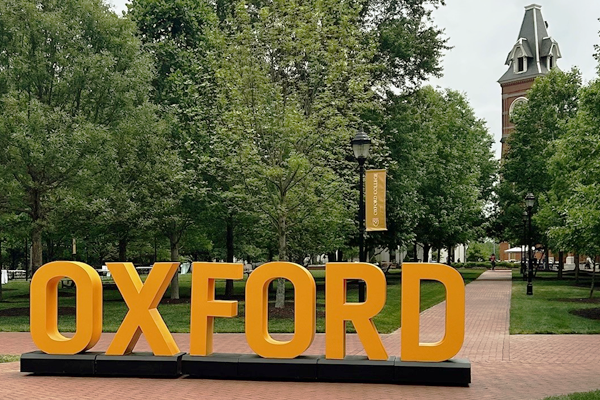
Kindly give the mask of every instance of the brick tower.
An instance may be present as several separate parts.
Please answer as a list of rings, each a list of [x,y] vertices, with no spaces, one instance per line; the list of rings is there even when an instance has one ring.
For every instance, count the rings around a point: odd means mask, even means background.
[[[514,131],[514,126],[511,120],[511,116],[514,109],[520,103],[527,101],[527,92],[531,87],[535,79],[546,74],[552,69],[556,67],[556,60],[562,56],[557,42],[549,36],[547,29],[548,25],[544,20],[541,13],[541,6],[534,4],[525,7],[525,13],[516,43],[508,54],[505,64],[508,65],[508,69],[498,81],[502,89],[502,149],[501,158],[507,150],[506,138]],[[519,258],[519,254],[512,256],[504,252],[510,247],[508,243],[504,242],[499,245],[499,260],[506,260],[512,257]]]
[[[514,129],[511,119],[512,110],[520,103],[526,101],[527,92],[531,87],[536,77],[547,74],[550,70],[556,67],[556,60],[562,56],[557,42],[549,36],[547,29],[548,25],[544,20],[541,13],[541,6],[533,4],[525,7],[525,13],[517,40],[507,57],[506,62],[508,69],[498,81],[502,89],[502,156],[506,150],[506,139]]]

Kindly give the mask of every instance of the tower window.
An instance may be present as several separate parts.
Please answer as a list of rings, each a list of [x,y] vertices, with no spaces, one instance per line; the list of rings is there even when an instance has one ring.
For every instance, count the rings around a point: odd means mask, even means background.
[[[525,58],[523,57],[519,57],[517,60],[517,72],[524,72],[525,70]]]
[[[554,63],[553,56],[549,56],[548,59],[548,68],[550,71],[553,67],[554,69]]]

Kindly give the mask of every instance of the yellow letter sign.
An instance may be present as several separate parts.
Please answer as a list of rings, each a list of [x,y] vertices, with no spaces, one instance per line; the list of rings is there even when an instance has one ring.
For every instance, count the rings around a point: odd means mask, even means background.
[[[179,350],[172,336],[158,311],[157,307],[173,276],[177,272],[179,263],[169,262],[155,263],[144,284],[132,263],[113,262],[107,265],[124,299],[128,306],[129,310],[106,352],[107,355],[123,355],[132,352],[142,332],[155,355],[160,356],[171,356],[177,354]]]
[[[464,282],[460,273],[453,268],[446,265],[434,263],[403,263],[402,268],[401,336],[401,361],[421,361],[438,362],[450,359],[460,351],[464,340],[465,320],[465,293]],[[435,280],[441,282],[446,287],[446,308],[445,335],[443,339],[436,343],[419,343],[420,285],[420,280]]]
[[[76,354],[91,348],[99,341],[102,331],[102,284],[98,273],[90,266],[82,263],[70,261],[56,261],[44,265],[37,270],[31,281],[31,323],[30,330],[33,341],[39,349],[48,354]],[[67,338],[58,332],[58,284],[65,277],[72,279],[76,287],[76,334],[71,338]]]
[[[326,263],[326,359],[344,359],[346,347],[345,342],[346,336],[345,321],[352,321],[369,359],[374,360],[387,360],[388,356],[372,319],[383,309],[386,301],[386,279],[381,269],[374,265],[366,263]],[[365,281],[367,290],[366,302],[361,303],[348,303],[346,293],[348,279],[360,279]]]
[[[279,261],[264,264],[253,271],[246,283],[246,313],[245,317],[247,342],[254,352],[265,358],[294,358],[302,354],[313,342],[316,329],[316,285],[313,277],[308,270],[297,264]],[[280,276],[292,282],[295,291],[294,312],[294,337],[288,341],[278,341],[272,338],[268,331],[268,291],[269,283]]]
[[[214,317],[233,317],[237,315],[238,301],[215,301],[215,279],[231,279],[238,280],[243,278],[243,264],[233,263],[194,262],[192,276],[191,305],[190,346],[190,355],[197,356],[206,356],[212,354],[213,348]]]

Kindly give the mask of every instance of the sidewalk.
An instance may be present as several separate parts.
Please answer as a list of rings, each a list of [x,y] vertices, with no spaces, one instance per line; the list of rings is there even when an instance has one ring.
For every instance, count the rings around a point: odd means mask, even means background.
[[[466,287],[466,329],[464,346],[456,358],[468,358],[472,363],[472,383],[470,387],[435,387],[368,384],[229,381],[184,379],[86,378],[29,376],[19,372],[19,363],[0,364],[0,399],[79,399],[83,398],[106,399],[184,399],[191,398],[214,399],[329,399],[541,399],[547,396],[600,389],[600,335],[508,335],[511,286],[510,271],[488,271]],[[421,341],[437,341],[443,333],[444,307],[444,302],[421,313]],[[27,333],[0,333],[0,354],[19,354],[36,349]],[[250,352],[243,334],[216,334],[214,341],[215,352]],[[381,336],[389,355],[398,355],[400,346],[400,332]],[[356,335],[347,335],[347,354],[362,354],[362,347]],[[307,354],[324,354],[324,334],[318,334]],[[182,351],[188,351],[189,334],[173,334]],[[101,342],[93,349],[100,352],[107,347],[113,335],[104,333]],[[136,351],[149,350],[141,339]]]

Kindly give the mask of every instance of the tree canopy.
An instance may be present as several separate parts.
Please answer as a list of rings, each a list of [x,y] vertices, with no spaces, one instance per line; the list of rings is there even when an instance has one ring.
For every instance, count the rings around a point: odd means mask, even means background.
[[[374,142],[366,166],[389,170],[389,232],[369,236],[369,246],[393,249],[416,242],[440,248],[463,243],[481,235],[484,207],[489,200],[496,167],[490,152],[491,140],[483,121],[477,119],[463,94],[421,86],[428,77],[441,75],[441,58],[448,41],[432,19],[432,8],[445,5],[441,0],[375,0],[358,2],[261,0],[175,1],[133,0],[124,16],[118,18],[102,0],[13,0],[0,3],[0,149],[0,215],[4,237],[14,255],[32,245],[33,269],[55,258],[76,257],[98,265],[110,259],[148,263],[164,259],[268,261],[274,259],[297,261],[338,250],[351,254],[357,240],[358,174],[350,143],[358,130],[366,130]],[[69,254],[73,238],[85,253]],[[176,277],[170,295],[178,297]]]

